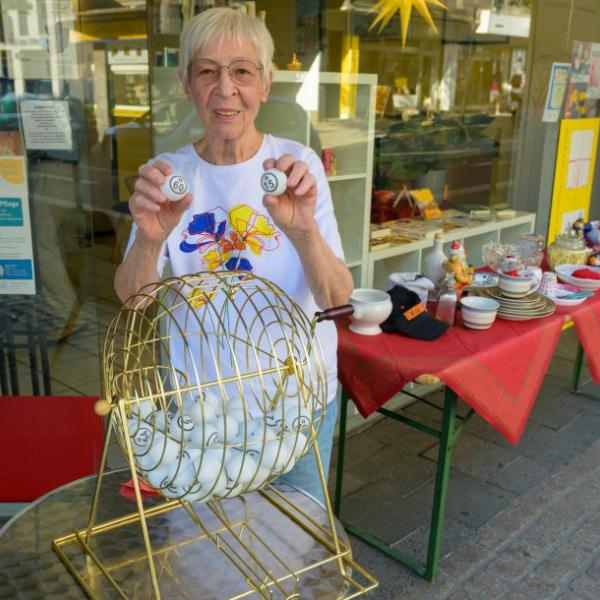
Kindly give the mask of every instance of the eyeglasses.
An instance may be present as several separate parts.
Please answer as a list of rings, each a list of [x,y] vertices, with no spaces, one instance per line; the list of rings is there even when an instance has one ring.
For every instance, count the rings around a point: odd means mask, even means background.
[[[225,68],[229,71],[229,75],[233,82],[239,85],[247,85],[253,82],[258,74],[263,68],[256,65],[251,61],[243,59],[233,61],[228,65],[220,65],[214,61],[206,59],[199,59],[190,64],[190,73],[192,78],[206,84],[211,84],[216,82],[219,78],[221,69]]]

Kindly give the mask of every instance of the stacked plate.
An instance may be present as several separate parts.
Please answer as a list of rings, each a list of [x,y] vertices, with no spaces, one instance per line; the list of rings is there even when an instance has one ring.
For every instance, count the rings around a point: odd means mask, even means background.
[[[484,297],[489,297],[499,302],[500,306],[497,313],[498,318],[517,321],[535,319],[547,317],[554,313],[556,307],[552,301],[536,292],[531,293],[521,298],[510,298],[503,296],[498,287],[492,287],[484,289],[471,290],[470,295],[475,294]]]

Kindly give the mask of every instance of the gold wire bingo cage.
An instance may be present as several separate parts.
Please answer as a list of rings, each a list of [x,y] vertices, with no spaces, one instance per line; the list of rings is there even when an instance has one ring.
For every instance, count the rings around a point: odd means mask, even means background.
[[[135,597],[126,591],[127,583],[117,581],[118,565],[102,558],[101,538],[115,529],[140,524],[144,549],[138,560],[147,562],[153,596],[161,599],[161,571],[157,569],[158,545],[149,532],[148,520],[170,510],[184,509],[203,540],[212,542],[243,576],[248,588],[231,597],[301,598],[302,578],[311,568],[303,567],[300,572],[287,565],[261,534],[242,518],[233,523],[227,516],[227,503],[255,491],[280,511],[281,517],[295,523],[327,549],[327,555],[309,566],[316,568],[327,562],[336,566],[341,584],[338,598],[354,598],[376,587],[377,581],[352,560],[349,546],[340,537],[330,505],[316,438],[327,404],[327,373],[315,332],[318,322],[351,312],[351,307],[340,307],[316,314],[312,322],[286,293],[267,280],[245,272],[210,272],[175,278],[143,288],[111,321],[105,340],[102,365],[105,400],[98,401],[97,411],[110,416],[105,445],[87,528],[53,541],[53,548],[90,597],[103,597],[94,583],[100,576],[120,598]],[[102,482],[112,430],[127,459],[138,511],[99,523],[98,517]],[[270,483],[293,468],[297,461],[313,448],[325,497],[326,519],[321,525]],[[161,502],[145,503],[141,488],[142,482],[160,495]],[[79,546],[85,559],[82,563],[66,551],[69,545]],[[201,518],[198,506],[208,507],[216,520]]]

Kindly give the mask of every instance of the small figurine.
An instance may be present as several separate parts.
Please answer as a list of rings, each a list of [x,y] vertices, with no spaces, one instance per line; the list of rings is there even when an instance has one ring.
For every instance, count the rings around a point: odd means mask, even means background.
[[[600,252],[596,252],[596,253],[591,254],[588,259],[588,264],[592,266],[600,266]]]
[[[462,245],[459,240],[454,240],[451,244],[450,251],[450,255],[457,254],[459,255],[462,260],[466,260],[466,253],[463,246]]]
[[[518,256],[511,255],[507,255],[502,258],[500,265],[500,269],[502,273],[508,275],[517,277],[521,276],[519,272],[524,268],[523,264]]]
[[[472,284],[474,277],[465,261],[461,257],[459,254],[451,254],[445,265],[445,272],[454,276],[456,290],[460,294],[465,286]]]
[[[297,56],[294,52],[290,61],[287,65],[287,69],[291,71],[298,71],[302,70],[303,63],[302,65],[302,63]]]
[[[583,239],[584,237],[584,224],[585,226],[584,220],[580,217],[574,221],[571,227],[571,228],[574,233],[579,239]]]

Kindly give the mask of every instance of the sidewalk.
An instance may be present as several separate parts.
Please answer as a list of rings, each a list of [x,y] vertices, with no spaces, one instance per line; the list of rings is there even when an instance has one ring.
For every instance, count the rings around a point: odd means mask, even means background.
[[[368,597],[374,599],[421,600],[546,600],[597,600],[600,596],[600,386],[584,385],[582,394],[572,395],[569,390],[572,364],[576,346],[575,332],[571,329],[563,334],[520,444],[514,448],[479,417],[474,417],[454,447],[440,575],[432,585],[356,538],[351,538],[355,558],[379,578],[380,587]],[[344,520],[363,527],[396,547],[422,559],[426,548],[437,444],[433,438],[386,418],[347,440],[347,465],[342,513]],[[438,412],[422,403],[415,403],[407,410],[432,423],[439,423]],[[582,382],[590,376],[584,368]]]

